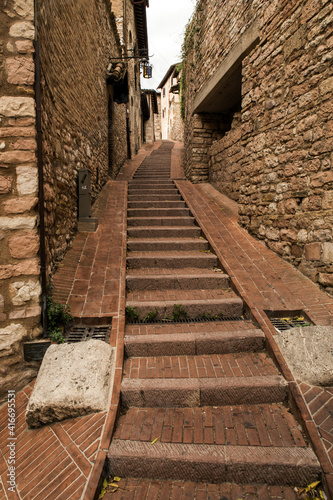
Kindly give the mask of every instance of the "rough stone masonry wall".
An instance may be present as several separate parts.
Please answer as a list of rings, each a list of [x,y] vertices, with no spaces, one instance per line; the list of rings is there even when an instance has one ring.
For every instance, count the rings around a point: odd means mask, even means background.
[[[77,224],[77,170],[87,167],[91,172],[92,200],[94,201],[108,177],[108,173],[114,176],[127,155],[126,134],[126,109],[124,104],[113,104],[112,115],[114,134],[113,171],[109,172],[108,149],[108,93],[106,81],[106,70],[110,57],[121,57],[121,49],[115,21],[111,9],[109,0],[46,0],[38,3],[38,35],[40,43],[42,82],[42,114],[46,221],[47,255],[48,269],[52,270],[54,266],[63,256],[76,230]]]
[[[0,401],[8,389],[17,389],[32,379],[36,373],[36,365],[24,362],[22,342],[34,338],[40,334],[40,305],[39,260],[38,256],[39,240],[37,225],[37,197],[38,179],[36,161],[35,119],[33,46],[34,30],[33,0],[10,0],[2,2],[0,13]]]
[[[210,178],[216,187],[239,202],[239,222],[314,281],[325,287],[328,292],[333,293],[333,167],[333,123],[332,119],[333,103],[333,36],[332,32],[333,6],[329,0],[282,0],[254,2],[240,1],[227,2],[206,0],[199,5],[194,43],[188,57],[187,74],[187,110],[185,143],[188,175],[195,166],[191,144],[198,116],[190,117],[191,103],[196,91],[203,87],[217,66],[237,41],[243,32],[255,19],[259,20],[260,41],[256,48],[243,60],[241,113],[223,138],[209,146],[205,160],[210,166]]]

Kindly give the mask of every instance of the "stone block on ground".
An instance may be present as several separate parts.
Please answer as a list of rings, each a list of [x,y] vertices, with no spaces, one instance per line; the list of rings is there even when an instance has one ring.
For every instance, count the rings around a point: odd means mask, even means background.
[[[74,344],[51,345],[45,354],[26,412],[26,421],[30,427],[35,427],[69,418],[73,418],[95,412],[107,410],[109,403],[109,397],[112,386],[115,362],[114,349],[104,342],[97,340],[91,340]]]
[[[275,338],[284,356],[289,367],[296,378],[315,386],[333,386],[333,354],[332,350],[333,340],[333,327],[325,326],[310,326],[308,327],[300,327],[281,332]]]

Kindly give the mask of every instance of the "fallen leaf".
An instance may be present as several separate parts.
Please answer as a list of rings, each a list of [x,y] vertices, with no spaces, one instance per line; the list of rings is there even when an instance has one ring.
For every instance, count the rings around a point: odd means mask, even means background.
[[[154,439],[151,443],[153,445],[154,444],[159,440],[160,436],[158,436],[158,437]]]

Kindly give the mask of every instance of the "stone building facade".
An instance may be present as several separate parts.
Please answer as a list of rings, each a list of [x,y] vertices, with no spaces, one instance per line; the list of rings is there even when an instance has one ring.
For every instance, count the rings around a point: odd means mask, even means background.
[[[210,182],[219,190],[238,202],[240,223],[311,279],[333,294],[333,98],[333,4],[327,0],[281,0],[252,2],[248,0],[201,0],[188,27],[183,48],[185,73],[184,93],[185,107],[185,165],[187,176],[195,182]]]
[[[41,288],[39,278],[40,270],[38,222],[38,178],[36,148],[36,116],[34,94],[34,19],[33,2],[16,1],[4,2],[0,14],[0,217],[0,396],[6,391],[22,385],[36,374],[36,365],[24,362],[22,356],[22,342],[36,337],[41,334],[40,321],[41,308],[40,303]]]
[[[161,118],[160,115],[160,109],[158,105],[158,95],[156,91],[149,89],[145,89],[142,93],[142,102],[144,102],[144,105],[142,105],[143,119],[143,141],[146,143],[154,143],[155,141],[161,139],[157,132],[158,137],[156,137],[156,131],[160,123]]]
[[[9,389],[18,388],[33,378],[39,366],[24,361],[22,343],[41,336],[41,304],[43,275],[49,275],[64,255],[77,229],[77,171],[82,168],[91,170],[92,201],[94,201],[108,178],[114,178],[127,157],[134,154],[141,144],[140,59],[127,59],[129,47],[147,48],[147,34],[145,20],[146,3],[127,0],[121,1],[123,15],[117,18],[116,3],[108,0],[47,0],[36,3],[32,0],[3,0],[0,12],[0,320],[0,397]],[[120,62],[122,70],[119,79],[115,78],[116,67]],[[38,87],[40,91],[41,106],[39,106]],[[45,240],[41,235],[43,228],[45,232]],[[46,251],[40,244],[42,238]]]
[[[183,141],[183,122],[181,118],[180,107],[180,96],[179,91],[180,89],[179,84],[181,76],[179,68],[180,64],[172,64],[162,80],[158,88],[161,89],[161,127],[162,139],[166,140],[169,139],[177,141]]]

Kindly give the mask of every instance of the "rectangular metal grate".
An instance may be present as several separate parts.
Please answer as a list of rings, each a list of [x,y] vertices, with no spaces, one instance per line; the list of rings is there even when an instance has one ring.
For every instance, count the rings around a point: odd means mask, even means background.
[[[200,323],[207,322],[230,321],[243,321],[247,318],[241,317],[230,317],[222,316],[224,317],[213,318],[215,317],[209,318],[211,317],[205,318],[207,317],[197,318],[186,318],[173,320],[171,319],[162,319],[150,321],[149,320],[143,321],[144,320],[128,321],[125,323],[130,324],[165,324],[188,323]]]
[[[272,317],[271,316],[270,320],[273,325],[278,332],[280,332],[288,330],[297,327],[302,327],[311,326],[312,323],[303,316],[297,316],[295,317],[276,318]]]
[[[71,343],[82,342],[87,341],[91,339],[104,341],[108,343],[110,338],[111,325],[101,326],[90,326],[78,325],[80,326],[75,326],[71,328],[66,337],[66,342]]]

